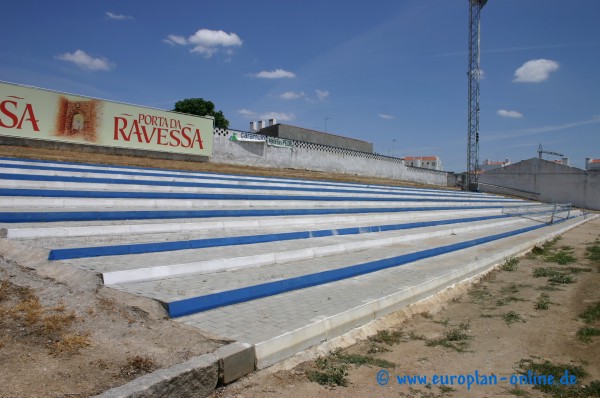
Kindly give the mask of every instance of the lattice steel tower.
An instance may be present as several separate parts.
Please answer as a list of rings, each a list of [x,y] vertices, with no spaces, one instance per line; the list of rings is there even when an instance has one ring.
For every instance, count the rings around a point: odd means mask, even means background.
[[[471,191],[478,191],[479,154],[479,125],[480,67],[480,16],[481,10],[489,0],[469,0],[469,59],[468,82],[468,132],[467,155],[467,171],[463,189]]]

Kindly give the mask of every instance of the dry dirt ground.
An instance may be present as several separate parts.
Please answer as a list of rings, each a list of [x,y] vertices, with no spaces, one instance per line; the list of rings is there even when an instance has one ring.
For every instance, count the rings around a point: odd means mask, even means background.
[[[215,391],[212,398],[291,397],[537,397],[575,397],[600,396],[600,220],[596,219],[568,232],[553,244],[536,249],[537,255],[531,254],[510,262],[482,277],[468,289],[457,288],[445,295],[452,298],[441,306],[418,302],[408,313],[416,314],[403,322],[354,345],[316,360],[303,363],[290,370],[266,369]],[[553,391],[544,392],[523,381],[511,384],[511,375],[518,375],[531,370],[531,376],[558,373]],[[416,379],[414,385],[400,384],[398,379],[406,376],[427,376],[421,386]],[[567,387],[559,382],[566,369],[577,378],[575,384]],[[467,388],[468,375],[475,376],[476,371],[480,381]],[[554,273],[554,277],[533,276]],[[569,263],[559,265],[556,260]],[[530,381],[541,383],[540,378]],[[590,252],[595,260],[588,259]],[[568,256],[575,257],[570,263]],[[456,377],[445,379],[446,375]]]
[[[466,374],[475,371],[506,376],[516,372],[521,359],[550,360],[554,363],[580,365],[590,374],[576,385],[599,379],[600,337],[591,336],[589,343],[580,342],[575,334],[584,325],[578,317],[587,307],[600,301],[598,265],[592,265],[584,256],[585,246],[600,236],[600,221],[594,221],[567,234],[558,245],[573,246],[577,262],[566,267],[590,268],[589,272],[573,274],[577,283],[550,285],[546,278],[532,278],[532,268],[556,266],[544,262],[540,257],[520,260],[517,271],[493,273],[442,311],[430,306],[417,311],[422,313],[398,327],[379,335],[378,340],[367,340],[318,362],[304,363],[292,370],[283,372],[263,371],[216,391],[214,397],[315,396],[408,396],[420,397],[447,396],[513,396],[510,385],[473,386],[469,392],[462,385],[443,388],[439,386],[400,386],[394,381],[396,375]],[[193,328],[161,318],[158,312],[146,312],[122,299],[112,289],[53,280],[20,265],[0,252],[0,397],[84,397],[96,394],[158,368],[165,367],[213,350],[226,342]],[[295,170],[278,170],[189,162],[152,160],[51,150],[0,146],[0,156],[16,157],[217,172],[404,185],[404,182]],[[358,353],[366,357],[393,362],[394,367],[387,368],[390,379],[387,386],[378,386],[375,375],[389,363],[357,366],[344,364],[349,355]],[[331,370],[335,376],[347,372],[348,386],[325,387],[308,379],[309,375],[325,374],[325,381],[331,382]],[[549,295],[549,310],[535,310],[533,306],[543,292]],[[510,320],[511,311],[519,317],[509,325],[502,316]],[[527,386],[514,391],[526,391],[534,396],[536,392]],[[448,333],[455,333],[450,341],[442,341]],[[600,328],[597,318],[589,328]]]

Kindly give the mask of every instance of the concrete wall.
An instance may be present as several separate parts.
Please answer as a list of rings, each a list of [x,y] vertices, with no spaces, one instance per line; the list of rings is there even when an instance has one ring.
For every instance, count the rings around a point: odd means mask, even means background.
[[[534,158],[481,174],[479,178],[481,191],[508,194],[551,203],[571,203],[576,207],[596,210],[600,210],[600,171],[588,171]]]
[[[299,141],[358,151],[361,152],[373,153],[373,144],[365,141],[307,129],[283,124],[276,124],[262,129],[257,133],[269,136],[289,139]]]
[[[386,178],[443,186],[447,186],[449,173],[438,171],[409,167],[405,166],[400,158],[395,158],[310,143],[295,141],[293,148],[285,148],[269,146],[262,142],[229,141],[230,130],[215,129],[213,155],[209,161],[213,163],[220,163],[269,167],[300,169]]]

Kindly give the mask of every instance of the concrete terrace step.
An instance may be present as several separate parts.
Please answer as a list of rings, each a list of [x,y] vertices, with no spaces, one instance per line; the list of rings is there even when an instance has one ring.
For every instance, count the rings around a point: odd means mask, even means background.
[[[407,221],[403,219],[396,223],[373,223],[370,219],[368,224],[342,220],[335,224],[323,225],[319,229],[319,223],[299,223],[295,226],[292,218],[289,225],[275,225],[256,228],[202,229],[184,231],[180,232],[135,234],[123,236],[106,235],[104,231],[96,235],[84,236],[38,238],[31,242],[32,245],[53,249],[68,248],[88,248],[92,251],[87,257],[109,254],[117,255],[127,247],[131,247],[130,253],[138,252],[136,246],[141,245],[140,252],[180,250],[187,248],[198,248],[222,245],[233,245],[281,240],[289,240],[318,237],[359,234],[417,228],[429,226],[452,224],[461,224],[471,222],[507,218],[506,214],[494,214],[482,216],[456,218],[451,216],[434,218],[428,217],[419,218],[418,221]],[[307,217],[316,221],[318,217]]]
[[[416,233],[379,233],[369,241],[344,241],[337,237],[307,246],[300,256],[285,256],[290,250],[287,246],[272,254],[283,254],[281,261],[265,259],[262,264],[251,265],[235,264],[238,258],[231,258],[233,265],[226,274],[209,270],[202,272],[187,272],[180,276],[174,275],[153,275],[152,268],[132,269],[127,272],[107,272],[103,274],[114,281],[118,289],[145,295],[167,303],[195,297],[247,287],[276,280],[281,281],[292,278],[338,269],[347,268],[361,263],[386,259],[426,250],[431,247],[442,246],[472,240],[481,236],[501,234],[539,225],[525,220],[508,221],[467,226],[461,228],[440,230],[424,229]],[[339,251],[325,251],[320,255],[310,255],[310,251],[316,251],[320,248],[331,248],[332,246]],[[164,286],[171,286],[177,285],[177,291],[163,290]]]
[[[0,169],[4,167],[9,168],[51,170],[84,171],[95,173],[109,173],[131,175],[186,177],[199,177],[209,179],[226,181],[232,180],[258,182],[261,183],[268,182],[287,183],[301,186],[306,185],[338,187],[350,187],[364,190],[403,191],[408,192],[412,191],[461,195],[468,197],[485,196],[489,194],[457,191],[451,191],[439,189],[374,185],[367,184],[327,181],[305,180],[291,178],[271,177],[264,177],[241,175],[223,175],[214,173],[168,170],[131,167],[125,167],[59,162],[52,162],[24,159],[16,159],[0,158]]]
[[[343,255],[370,250],[376,251],[388,246],[400,245],[421,240],[492,229],[500,229],[524,223],[526,221],[511,219],[494,223],[482,222],[467,223],[459,226],[426,227],[412,230],[372,233],[365,235],[323,237],[233,246],[220,246],[203,249],[191,249],[174,252],[146,253],[100,258],[83,258],[63,260],[68,265],[101,272],[106,285],[120,284],[140,281],[159,280],[166,278],[260,267],[275,264],[283,264],[306,259],[323,258],[326,262],[334,256]]]
[[[421,221],[450,218],[456,215],[456,211],[438,211],[424,212],[385,213],[367,214],[329,215],[321,215],[317,217],[294,217],[278,216],[258,218],[253,217],[221,218],[214,218],[209,221],[205,221],[193,219],[184,219],[173,222],[155,219],[144,220],[68,222],[0,224],[0,231],[4,237],[12,239],[30,239],[55,238],[58,242],[62,241],[67,237],[84,237],[107,238],[102,242],[108,242],[120,240],[125,236],[132,237],[136,236],[144,240],[144,235],[168,236],[172,234],[228,230],[228,232],[256,228],[263,230],[281,227],[294,227],[303,228],[328,224],[339,226],[352,226],[357,223],[364,225],[380,222]],[[464,217],[472,217],[501,214],[501,209],[463,209],[460,214]]]
[[[99,208],[90,208],[80,212],[78,208],[61,209],[62,211],[47,212],[35,211],[24,211],[18,207],[6,208],[4,212],[0,212],[0,223],[28,223],[111,221],[122,220],[193,219],[252,217],[339,215],[373,214],[382,213],[424,212],[437,211],[461,211],[465,209],[474,210],[501,210],[504,206],[496,205],[479,205],[467,206],[461,204],[452,206],[421,206],[383,207],[322,208],[268,208],[236,209],[198,210],[182,209],[130,210]]]
[[[460,281],[478,274],[509,257],[524,252],[536,243],[542,242],[586,220],[579,218],[457,251],[358,276],[231,305],[177,318],[181,322],[256,345],[257,366],[261,368],[274,364],[307,348],[331,339],[444,289]],[[176,292],[177,286],[170,286]],[[170,289],[165,285],[162,289]]]

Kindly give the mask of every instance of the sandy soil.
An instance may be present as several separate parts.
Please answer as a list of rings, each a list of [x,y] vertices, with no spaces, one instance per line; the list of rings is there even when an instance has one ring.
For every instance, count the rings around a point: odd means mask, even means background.
[[[426,303],[416,303],[413,313],[421,313],[386,331],[389,336],[397,336],[397,342],[391,345],[371,340],[362,341],[326,358],[330,370],[335,369],[340,358],[357,358],[356,354],[373,359],[390,361],[395,366],[384,369],[381,364],[365,365],[347,365],[347,386],[324,386],[309,380],[311,372],[325,370],[314,361],[305,362],[290,370],[277,371],[266,369],[215,391],[212,398],[282,397],[480,397],[549,396],[529,385],[512,386],[509,377],[523,370],[522,360],[541,363],[547,360],[563,369],[566,365],[583,367],[589,375],[577,381],[576,387],[588,386],[594,379],[600,384],[600,336],[592,337],[588,344],[577,339],[577,331],[585,325],[578,316],[590,305],[600,302],[600,264],[592,264],[584,257],[587,244],[600,237],[600,220],[595,220],[566,233],[557,243],[556,247],[571,246],[577,259],[575,263],[564,265],[546,262],[542,256],[528,255],[519,259],[516,271],[494,270],[483,277],[468,290],[458,288],[449,293],[453,298],[440,308]],[[481,375],[497,375],[497,385],[474,385],[468,390],[466,384],[460,385],[458,377],[453,385],[432,384],[434,375],[474,375],[476,371]],[[580,268],[585,272],[569,273],[577,282],[570,284],[553,284],[543,277],[533,278],[533,269],[549,267]],[[396,376],[425,375],[429,385],[399,385]],[[536,304],[545,292],[549,297],[548,309],[535,309]],[[456,346],[433,345],[436,341],[442,344],[448,336],[456,336],[455,341],[446,339],[445,344]],[[383,380],[389,375],[388,384],[381,386],[377,380]],[[595,328],[600,328],[600,319],[594,322]]]

